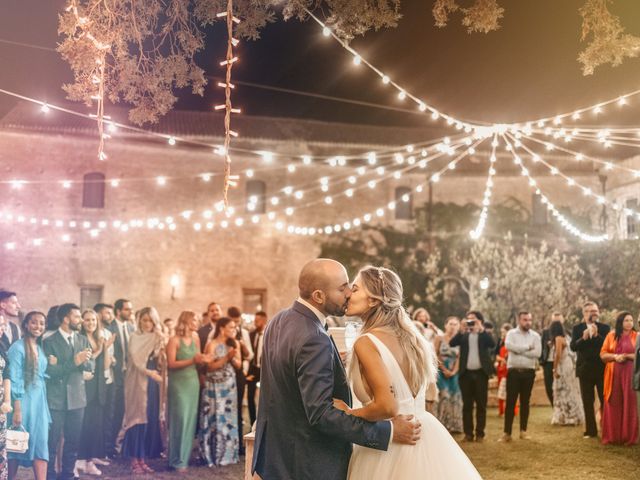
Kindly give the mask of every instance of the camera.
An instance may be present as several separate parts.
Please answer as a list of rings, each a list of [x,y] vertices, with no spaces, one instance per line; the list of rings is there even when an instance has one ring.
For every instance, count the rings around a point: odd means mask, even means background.
[[[475,325],[476,321],[474,320],[466,320],[466,325],[469,327],[473,327]]]

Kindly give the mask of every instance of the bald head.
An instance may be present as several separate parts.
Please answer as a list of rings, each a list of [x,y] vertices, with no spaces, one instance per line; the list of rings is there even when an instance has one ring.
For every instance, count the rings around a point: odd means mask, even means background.
[[[321,258],[308,262],[301,270],[298,283],[300,297],[306,301],[310,302],[320,310],[329,315],[343,315],[350,293],[347,273],[345,267],[335,260]]]

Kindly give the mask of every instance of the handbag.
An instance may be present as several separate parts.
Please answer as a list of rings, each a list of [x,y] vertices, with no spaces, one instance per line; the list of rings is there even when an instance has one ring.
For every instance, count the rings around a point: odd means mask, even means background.
[[[16,429],[7,429],[6,436],[6,450],[9,452],[17,453],[21,454],[27,452],[29,445],[29,434],[21,424],[16,431]]]

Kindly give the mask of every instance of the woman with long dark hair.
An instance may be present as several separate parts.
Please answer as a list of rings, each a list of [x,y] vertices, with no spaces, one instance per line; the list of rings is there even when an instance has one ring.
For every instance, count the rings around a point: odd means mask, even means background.
[[[46,393],[45,374],[47,367],[47,359],[41,346],[41,338],[45,330],[45,316],[42,312],[31,311],[25,317],[22,323],[23,337],[14,343],[9,350],[9,377],[12,385],[11,392],[14,412],[10,420],[14,427],[23,427],[29,434],[28,450],[23,454],[9,452],[8,457],[10,480],[16,477],[18,466],[33,467],[34,475],[36,480],[45,480],[49,458],[48,439],[51,418],[48,406]],[[50,360],[54,364],[56,360],[53,356]]]
[[[206,382],[201,395],[201,409],[199,425],[199,435],[201,454],[209,467],[239,463],[239,438],[237,412],[237,392],[235,370],[241,366],[241,355],[239,345],[235,339],[237,331],[235,323],[230,317],[223,317],[216,322],[216,328],[214,336],[205,347],[205,355],[212,355],[214,359],[207,364]]]
[[[616,319],[615,330],[608,333],[601,350],[600,357],[605,364],[604,391],[604,400],[602,423],[602,443],[631,445],[637,443],[639,435],[638,415],[635,395],[633,389],[633,374],[637,333],[635,329],[633,316],[628,312],[621,312]]]
[[[556,320],[550,323],[549,329],[554,356],[553,367],[553,413],[551,423],[555,425],[579,425],[585,422],[584,412],[580,396],[579,383],[575,374],[575,354],[569,348],[570,338],[564,329],[562,322]]]

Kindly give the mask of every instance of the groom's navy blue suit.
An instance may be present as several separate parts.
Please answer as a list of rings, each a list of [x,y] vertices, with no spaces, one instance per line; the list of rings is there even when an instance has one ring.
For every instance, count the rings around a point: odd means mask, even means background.
[[[351,395],[345,372],[334,344],[317,317],[310,309],[297,301],[291,308],[280,312],[271,320],[264,334],[260,393],[252,472],[257,472],[263,480],[345,480],[353,443],[380,450],[387,450],[391,435],[391,424],[387,421],[372,423],[344,413],[333,406],[332,398],[339,398],[351,406]]]

